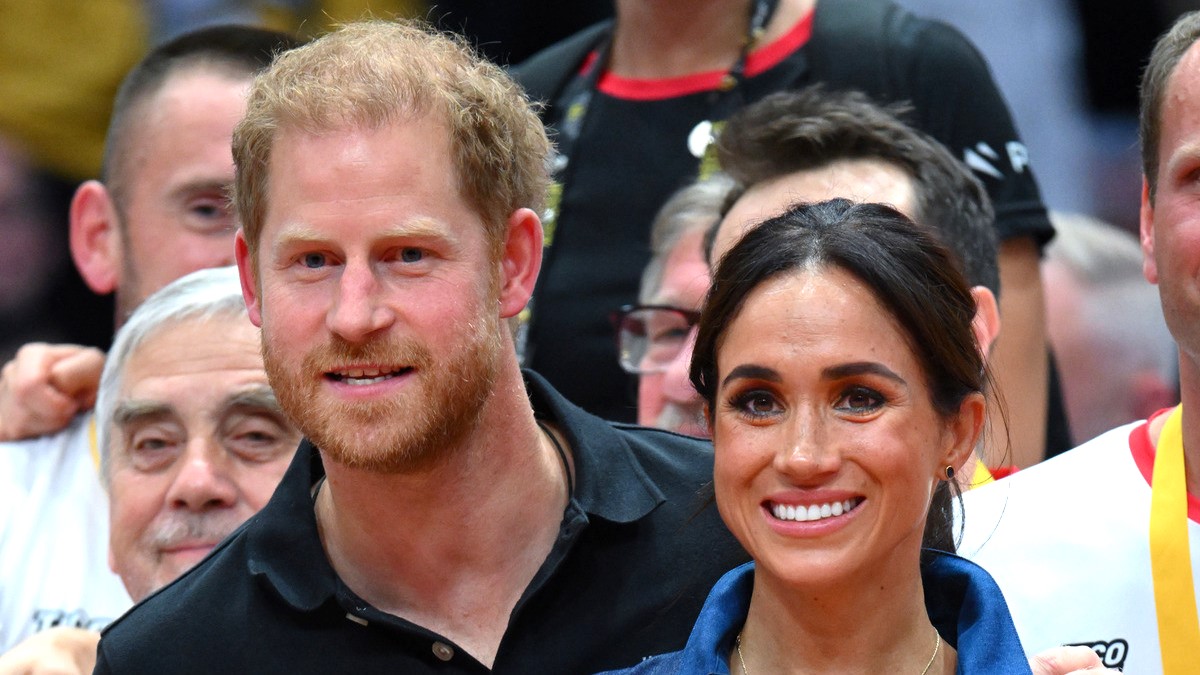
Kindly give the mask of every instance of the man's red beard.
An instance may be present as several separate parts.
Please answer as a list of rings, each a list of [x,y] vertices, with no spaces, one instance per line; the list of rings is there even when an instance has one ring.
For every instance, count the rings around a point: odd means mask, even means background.
[[[438,361],[427,347],[411,340],[396,342],[375,341],[362,345],[351,345],[335,336],[327,343],[307,353],[299,369],[289,368],[272,350],[264,332],[263,354],[266,371],[283,410],[328,459],[347,467],[380,473],[405,473],[427,469],[445,459],[448,449],[458,445],[477,425],[498,378],[501,344],[498,321],[466,323],[458,333],[464,338],[456,350]],[[400,393],[377,401],[351,403],[332,399],[324,389],[329,372],[362,363],[413,370]]]

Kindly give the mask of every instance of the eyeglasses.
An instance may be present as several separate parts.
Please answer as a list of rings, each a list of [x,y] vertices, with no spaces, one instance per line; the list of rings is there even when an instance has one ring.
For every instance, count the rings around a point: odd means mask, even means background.
[[[689,334],[700,318],[700,312],[666,305],[628,305],[615,312],[610,317],[616,330],[619,363],[624,370],[633,374],[649,374],[663,371],[684,349],[688,341]]]

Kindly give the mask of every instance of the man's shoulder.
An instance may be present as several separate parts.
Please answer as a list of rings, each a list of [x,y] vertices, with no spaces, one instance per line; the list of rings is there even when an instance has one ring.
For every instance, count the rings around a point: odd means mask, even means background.
[[[91,427],[93,415],[89,412],[75,417],[67,427],[57,432],[25,440],[0,442],[0,466],[5,467],[5,475],[9,476],[27,466],[43,466],[59,464],[67,460],[84,459],[91,461]]]
[[[1127,469],[1134,468],[1131,451],[1134,434],[1143,430],[1144,420],[1112,429],[1062,454],[1015,473],[1008,477],[964,494],[964,501],[969,505],[1019,495],[1026,495],[1048,497],[1047,490],[1053,486],[1053,494],[1075,494],[1081,491],[1094,491],[1093,486],[1098,482],[1105,482],[1123,476]]]
[[[11,515],[21,510],[24,518],[32,518],[42,513],[45,504],[78,504],[80,519],[98,498],[103,495],[90,439],[91,414],[78,416],[67,428],[56,433],[32,439],[0,443],[0,531],[4,530]]]
[[[189,659],[212,649],[212,645],[236,643],[245,639],[244,635],[262,616],[269,600],[248,570],[247,528],[243,527],[225,540],[206,558],[170,583],[144,599],[102,631],[101,647],[110,663],[135,664],[147,672],[155,670],[154,663],[170,670]],[[172,646],[170,653],[164,652],[162,645],[169,642]],[[181,635],[188,635],[188,640],[177,639]]]
[[[509,74],[524,87],[531,99],[551,103],[570,77],[575,74],[589,53],[598,46],[611,30],[612,20],[606,20],[584,29],[539,51],[512,68]]]
[[[634,455],[647,464],[661,466],[664,470],[685,473],[701,472],[711,477],[713,458],[713,447],[709,440],[684,435],[667,430],[617,422],[611,422],[613,429],[625,439]]]
[[[1083,545],[1090,541],[1098,526],[1119,527],[1139,509],[1134,509],[1139,484],[1149,494],[1134,461],[1131,446],[1137,433],[1144,433],[1144,421],[1113,429],[1063,454],[988,485],[968,492],[963,497],[964,529],[961,550],[970,557],[989,560],[997,556],[1019,556],[1040,550],[1044,546]],[[1116,494],[1127,503],[1118,508],[1112,503]]]

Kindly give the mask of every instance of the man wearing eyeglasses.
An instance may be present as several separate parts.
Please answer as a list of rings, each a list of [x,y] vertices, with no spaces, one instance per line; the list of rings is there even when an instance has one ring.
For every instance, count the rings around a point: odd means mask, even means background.
[[[702,401],[688,380],[688,370],[694,334],[692,330],[710,283],[704,243],[706,231],[719,220],[721,207],[733,184],[726,176],[718,175],[682,189],[663,206],[652,225],[651,234],[652,257],[642,276],[638,305],[624,307],[614,315],[620,364],[625,371],[638,376],[638,423],[694,436],[708,437]]]

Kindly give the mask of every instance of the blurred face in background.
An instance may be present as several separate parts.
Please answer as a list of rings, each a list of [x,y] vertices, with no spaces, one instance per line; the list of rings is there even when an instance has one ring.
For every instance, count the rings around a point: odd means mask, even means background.
[[[234,177],[231,143],[233,128],[245,111],[250,79],[196,66],[171,74],[158,92],[138,104],[126,135],[126,151],[119,163],[120,187],[113,200],[120,231],[119,274],[116,284],[119,321],[153,292],[192,271],[233,264],[236,220],[228,204],[228,192]]]
[[[269,386],[260,353],[257,331],[244,316],[185,321],[162,328],[142,343],[128,359],[111,426],[108,471],[110,502],[110,563],[136,602],[177,577],[203,558],[222,539],[267,503],[294,454],[301,436],[282,413]]]
[[[696,436],[707,436],[702,400],[690,383],[688,372],[694,337],[694,318],[690,320],[685,313],[666,311],[644,312],[647,338],[652,344],[647,350],[639,380],[638,403],[638,423]],[[680,238],[664,264],[662,283],[651,304],[699,312],[709,286],[709,270],[703,254],[703,230],[696,229]]]

